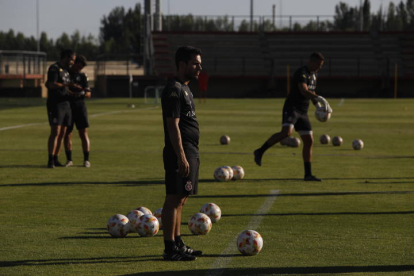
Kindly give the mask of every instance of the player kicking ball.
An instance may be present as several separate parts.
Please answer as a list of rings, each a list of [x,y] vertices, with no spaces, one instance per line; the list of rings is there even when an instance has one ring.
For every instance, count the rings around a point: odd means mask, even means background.
[[[81,140],[84,158],[84,167],[89,168],[91,165],[89,160],[90,146],[90,142],[88,134],[89,120],[88,122],[87,108],[84,99],[91,97],[91,91],[88,84],[88,79],[85,73],[81,72],[83,68],[87,66],[87,61],[85,57],[79,54],[76,59],[74,65],[69,70],[71,81],[80,87],[79,89],[74,89],[68,94],[70,95],[69,100],[72,113],[72,119],[71,123],[68,127],[64,140],[65,149],[67,160],[65,166],[68,167],[73,166],[72,155],[72,133],[75,123],[78,130],[79,136]]]
[[[315,93],[317,80],[317,72],[322,68],[324,61],[324,56],[320,53],[313,53],[310,57],[306,65],[300,68],[294,73],[292,83],[292,89],[285,101],[283,109],[282,129],[281,132],[276,133],[269,138],[260,148],[254,151],[254,159],[256,164],[261,166],[262,162],[262,157],[266,150],[287,137],[291,136],[294,128],[300,135],[304,145],[302,154],[304,162],[305,174],[304,181],[323,181],[314,176],[311,169],[313,141],[313,134],[311,124],[308,117],[308,111],[310,100],[317,108],[324,107],[326,112],[333,112],[328,103],[323,97],[319,96]]]
[[[163,256],[164,260],[171,261],[192,261],[203,253],[200,251],[194,250],[186,245],[182,239],[180,231],[182,212],[183,207],[187,200],[188,196],[197,194],[198,190],[199,154],[198,146],[199,140],[199,125],[196,116],[193,95],[188,85],[191,80],[197,79],[201,71],[201,50],[190,46],[179,47],[175,56],[175,61],[177,69],[177,74],[175,79],[170,80],[164,89],[161,96],[163,122],[165,138],[165,146],[163,152],[163,157],[165,173],[166,196],[162,212],[163,231],[165,248]]]

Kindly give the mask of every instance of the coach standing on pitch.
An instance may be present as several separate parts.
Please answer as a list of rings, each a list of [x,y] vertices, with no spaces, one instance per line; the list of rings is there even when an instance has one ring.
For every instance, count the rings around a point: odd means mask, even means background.
[[[292,90],[289,94],[285,102],[283,109],[282,129],[281,132],[276,133],[269,138],[260,148],[254,151],[254,159],[257,165],[261,166],[262,157],[266,150],[292,134],[294,128],[300,135],[304,144],[302,152],[305,172],[304,181],[320,181],[322,180],[312,175],[311,165],[312,159],[313,137],[312,127],[308,117],[308,109],[311,100],[317,108],[323,105],[330,113],[332,111],[327,101],[323,97],[316,95],[317,72],[322,68],[324,61],[323,55],[319,53],[313,53],[310,57],[307,65],[299,68],[294,74],[292,82]]]
[[[163,155],[165,174],[166,196],[162,212],[162,216],[165,250],[163,255],[164,260],[175,261],[191,261],[196,259],[196,256],[200,256],[203,252],[194,250],[184,244],[180,232],[182,209],[189,195],[197,195],[198,187],[199,155],[198,149],[199,137],[199,125],[196,116],[193,95],[188,86],[190,80],[197,79],[201,71],[201,50],[190,46],[178,47],[175,57],[175,61],[177,69],[177,74],[175,79],[170,80],[164,89],[161,96],[165,141],[165,145]]]
[[[56,166],[64,166],[58,161],[58,157],[63,138],[65,134],[67,126],[69,126],[71,122],[71,111],[70,104],[68,100],[68,88],[74,89],[81,88],[77,85],[71,84],[68,69],[73,65],[77,55],[71,50],[68,49],[61,52],[60,60],[49,67],[48,72],[48,78],[45,86],[48,88],[47,109],[49,122],[51,130],[48,140],[48,149],[49,157],[47,167],[52,169]]]

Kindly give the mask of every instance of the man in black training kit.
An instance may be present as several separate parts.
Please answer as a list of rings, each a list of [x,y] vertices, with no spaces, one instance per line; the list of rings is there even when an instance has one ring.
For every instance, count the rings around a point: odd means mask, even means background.
[[[87,66],[87,59],[81,55],[76,58],[74,65],[69,70],[70,75],[72,82],[80,86],[82,88],[73,90],[69,98],[72,114],[72,121],[66,132],[64,142],[67,160],[65,167],[73,166],[72,155],[72,133],[75,123],[78,130],[79,136],[81,139],[84,158],[84,167],[89,168],[91,165],[89,160],[90,142],[87,129],[89,125],[86,105],[83,99],[91,97],[91,91],[89,87],[87,74],[81,72],[83,68]]]
[[[162,104],[163,120],[165,139],[165,146],[163,152],[163,157],[165,173],[166,196],[162,213],[163,230],[165,249],[163,256],[164,260],[173,261],[191,261],[196,259],[196,256],[200,256],[203,252],[194,250],[187,246],[181,238],[180,228],[181,224],[182,209],[189,195],[195,195],[198,191],[199,154],[198,150],[199,136],[199,125],[196,116],[193,95],[188,86],[190,80],[197,79],[201,70],[201,50],[190,46],[179,47],[175,55],[175,61],[177,69],[177,73],[176,78],[170,80],[164,89],[161,98]]]
[[[49,155],[47,167],[52,169],[56,166],[64,166],[58,161],[58,157],[63,138],[65,134],[67,126],[69,126],[71,121],[71,110],[68,98],[69,89],[79,89],[80,87],[70,82],[70,77],[67,70],[73,65],[77,55],[71,50],[68,49],[61,52],[60,59],[59,61],[51,65],[48,70],[48,78],[45,86],[48,88],[47,109],[49,122],[51,130],[48,140],[48,151]]]
[[[323,105],[328,112],[332,112],[327,102],[323,97],[319,96],[315,93],[317,80],[316,79],[317,72],[322,68],[324,61],[323,55],[319,53],[313,53],[310,58],[306,66],[301,67],[294,73],[292,83],[292,89],[286,99],[283,109],[283,113],[282,128],[281,132],[275,133],[264,143],[262,147],[254,151],[254,159],[257,165],[261,166],[262,161],[262,157],[266,150],[292,134],[294,128],[300,135],[304,145],[302,154],[303,156],[305,171],[304,181],[323,181],[312,175],[311,167],[312,157],[313,134],[310,122],[307,114],[310,100],[317,108]]]

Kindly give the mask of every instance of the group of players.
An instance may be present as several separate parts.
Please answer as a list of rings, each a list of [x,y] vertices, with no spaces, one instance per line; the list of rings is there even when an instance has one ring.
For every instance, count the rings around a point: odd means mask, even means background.
[[[81,71],[87,65],[87,61],[85,57],[81,55],[77,55],[74,51],[68,49],[61,52],[60,60],[50,66],[48,70],[47,80],[45,84],[48,90],[47,107],[48,118],[51,130],[48,140],[48,161],[47,168],[64,167],[69,167],[74,165],[72,159],[72,132],[75,123],[81,139],[84,158],[83,167],[91,167],[89,159],[90,146],[90,142],[87,130],[89,125],[86,105],[83,99],[91,97],[91,91],[88,84],[88,80],[87,75]],[[64,144],[67,160],[65,165],[61,164],[58,159],[61,149],[62,141]]]
[[[195,250],[186,245],[182,239],[180,231],[182,211],[183,207],[187,200],[189,195],[195,195],[198,191],[198,177],[200,161],[198,148],[199,138],[199,126],[196,115],[193,97],[188,85],[191,80],[198,79],[202,69],[201,50],[190,46],[182,46],[176,51],[175,62],[177,70],[175,78],[170,80],[164,89],[161,97],[165,142],[163,154],[166,194],[162,215],[164,242],[165,249],[163,256],[164,260],[173,261],[192,261],[202,255],[202,251]],[[304,144],[303,153],[305,172],[304,181],[323,181],[313,175],[311,169],[313,141],[313,135],[310,121],[307,114],[310,101],[318,108],[330,107],[324,98],[316,94],[317,72],[322,68],[324,61],[323,55],[319,53],[313,53],[306,65],[298,69],[295,73],[292,80],[292,89],[287,98],[283,107],[282,130],[272,136],[259,148],[254,151],[254,162],[261,167],[263,154],[269,148],[292,134],[294,128],[299,133]]]

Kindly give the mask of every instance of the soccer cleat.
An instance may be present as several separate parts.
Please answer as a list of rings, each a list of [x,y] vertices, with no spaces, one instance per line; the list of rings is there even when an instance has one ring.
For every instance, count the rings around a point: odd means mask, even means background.
[[[58,161],[58,160],[54,160],[54,166],[57,167],[62,167],[65,166]]]
[[[72,161],[71,160],[67,160],[66,165],[65,163],[65,167],[70,167],[74,165]]]
[[[89,161],[84,161],[84,167],[89,168],[91,167],[91,165]]]
[[[190,247],[186,245],[185,244],[184,242],[181,238],[180,242],[176,242],[176,245],[179,251],[182,253],[193,256],[200,256],[202,255],[202,251],[198,250],[195,250]]]
[[[321,182],[322,180],[312,175],[309,175],[304,177],[304,181],[310,181]]]
[[[263,154],[259,151],[261,150],[257,149],[254,152],[254,159],[255,163],[259,166],[261,166],[262,162],[262,156]]]
[[[55,168],[55,166],[53,162],[48,162],[47,167],[48,168]]]
[[[179,250],[176,246],[173,251],[168,253],[164,251],[163,257],[165,261],[193,261],[197,259],[196,256],[189,255],[181,252]]]

